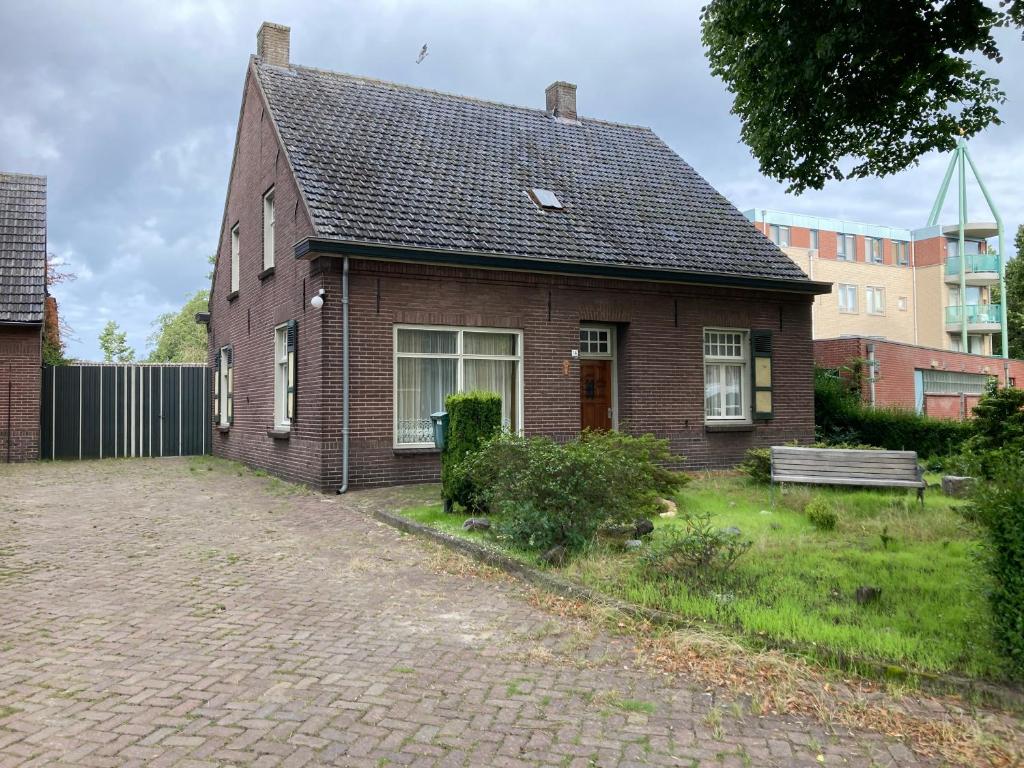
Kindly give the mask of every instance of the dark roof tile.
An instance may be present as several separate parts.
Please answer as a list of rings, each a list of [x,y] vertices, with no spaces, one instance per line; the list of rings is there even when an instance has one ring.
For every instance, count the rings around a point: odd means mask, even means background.
[[[805,274],[650,129],[584,118],[573,124],[554,119],[544,111],[504,105],[341,74],[299,67],[285,69],[256,62],[256,69],[297,178],[308,203],[317,237],[386,245],[763,278],[807,281]],[[561,210],[541,210],[527,194],[530,187],[552,190],[564,206]]]
[[[43,321],[43,309],[46,292],[45,282],[46,266],[46,177],[0,172],[0,323],[38,323]]]

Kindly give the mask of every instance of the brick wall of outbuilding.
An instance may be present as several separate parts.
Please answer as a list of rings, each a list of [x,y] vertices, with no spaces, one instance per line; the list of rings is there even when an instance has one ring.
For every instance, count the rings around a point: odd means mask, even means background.
[[[39,459],[41,375],[41,328],[37,326],[0,326],[0,462],[19,462]]]
[[[1024,385],[1024,361],[997,357],[976,355],[861,337],[816,340],[813,345],[816,363],[829,367],[838,367],[856,359],[868,359],[867,344],[875,344],[875,356],[879,366],[879,377],[874,387],[877,405],[915,409],[915,370],[940,370],[989,375],[997,378],[1002,386],[1007,386],[1007,369],[1010,383],[1019,387]],[[968,414],[979,398],[967,396],[962,402],[958,395],[927,396],[925,403],[925,413],[942,418],[958,418]],[[868,388],[864,387],[865,402],[870,398]]]

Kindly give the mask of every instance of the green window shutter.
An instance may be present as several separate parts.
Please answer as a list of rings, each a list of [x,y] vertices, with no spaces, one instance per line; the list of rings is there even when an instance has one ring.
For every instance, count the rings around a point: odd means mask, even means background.
[[[221,353],[219,349],[215,354],[214,361],[213,394],[213,401],[212,414],[214,426],[220,423],[220,402],[221,370]]]
[[[233,423],[233,348],[229,346],[225,350],[227,373],[226,413],[228,426]]]
[[[772,330],[751,330],[752,381],[753,403],[752,413],[755,420],[768,420],[773,418],[772,356],[773,338]]]
[[[290,320],[287,324],[287,391],[286,414],[289,422],[294,421],[296,416],[297,368],[297,320]]]

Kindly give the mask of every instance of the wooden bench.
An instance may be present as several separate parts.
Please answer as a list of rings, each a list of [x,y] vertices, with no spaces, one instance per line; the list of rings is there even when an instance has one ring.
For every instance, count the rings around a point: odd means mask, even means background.
[[[868,487],[916,488],[919,499],[923,505],[926,485],[915,451],[859,450],[776,446],[771,448],[771,477],[773,502],[775,483],[792,483],[822,485],[839,485]]]

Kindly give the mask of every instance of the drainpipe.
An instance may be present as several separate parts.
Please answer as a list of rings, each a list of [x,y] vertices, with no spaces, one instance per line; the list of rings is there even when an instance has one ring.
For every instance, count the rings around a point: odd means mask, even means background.
[[[342,286],[342,306],[343,332],[342,343],[343,389],[342,398],[343,402],[342,451],[342,484],[335,493],[339,495],[346,493],[349,485],[349,398],[350,387],[349,364],[349,257],[345,256],[343,261]]]

